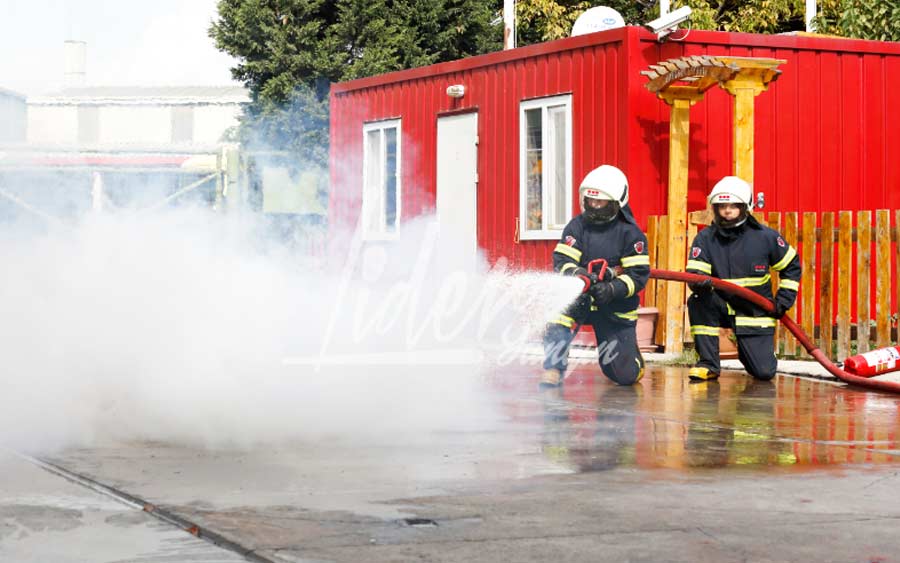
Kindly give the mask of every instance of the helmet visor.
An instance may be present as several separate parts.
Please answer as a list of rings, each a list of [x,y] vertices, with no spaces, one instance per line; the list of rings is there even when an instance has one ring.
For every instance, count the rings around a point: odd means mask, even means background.
[[[734,228],[739,226],[746,222],[748,215],[748,206],[742,203],[733,202],[739,212],[736,215],[732,214],[730,218],[723,217],[723,204],[713,203],[714,223],[721,228],[728,229]]]
[[[600,224],[607,223],[613,220],[619,212],[620,208],[619,204],[615,201],[605,200],[607,204],[601,207],[593,207],[592,203],[596,204],[598,200],[586,196],[583,201],[584,210],[583,215],[590,223]]]

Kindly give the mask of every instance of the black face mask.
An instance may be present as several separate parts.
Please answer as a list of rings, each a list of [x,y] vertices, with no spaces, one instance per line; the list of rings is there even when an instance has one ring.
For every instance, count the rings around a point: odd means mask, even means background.
[[[594,224],[605,224],[610,222],[615,219],[620,209],[619,202],[611,201],[605,206],[601,208],[594,208],[587,205],[587,198],[584,198],[583,204],[584,210],[583,215],[588,222]]]
[[[728,221],[724,220],[719,213],[718,208],[718,204],[713,204],[714,221],[715,225],[722,229],[732,229],[741,226],[746,222],[748,215],[748,209],[746,204],[739,204],[740,212],[739,216],[736,219]]]

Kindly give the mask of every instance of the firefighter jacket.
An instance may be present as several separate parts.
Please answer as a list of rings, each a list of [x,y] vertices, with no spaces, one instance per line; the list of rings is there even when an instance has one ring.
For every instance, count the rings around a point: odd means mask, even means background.
[[[649,277],[650,267],[647,239],[636,223],[630,209],[626,204],[612,222],[600,225],[590,223],[580,215],[573,218],[565,227],[560,241],[555,247],[552,258],[554,270],[563,274],[571,273],[577,267],[587,268],[592,260],[602,258],[607,260],[608,268],[616,272],[617,276],[613,282],[616,289],[615,299],[606,305],[592,304],[591,309],[607,312],[610,318],[626,324],[636,324],[639,301],[638,293],[644,288]]]
[[[796,250],[786,242],[778,232],[759,223],[751,214],[743,225],[730,229],[722,229],[714,224],[702,230],[695,238],[690,250],[686,268],[687,272],[709,275],[750,289],[769,300],[773,300],[770,269],[779,272],[780,276],[775,302],[789,308],[795,303],[799,286],[801,268]],[[764,334],[774,332],[776,320],[761,308],[737,297],[719,294],[727,302],[729,315],[734,315],[735,333],[740,334]]]

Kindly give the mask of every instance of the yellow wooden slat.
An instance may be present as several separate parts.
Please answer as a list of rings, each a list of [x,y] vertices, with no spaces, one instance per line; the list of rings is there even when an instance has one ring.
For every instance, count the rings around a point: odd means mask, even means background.
[[[801,325],[804,331],[812,337],[814,336],[815,324],[816,297],[818,293],[816,265],[816,253],[817,249],[816,232],[817,214],[813,212],[804,212],[802,221],[801,260],[802,273],[800,294],[799,296],[802,319]]]
[[[821,252],[821,258],[820,281],[818,285],[820,300],[819,310],[820,314],[819,325],[820,329],[819,347],[827,357],[832,357],[832,333],[834,318],[833,310],[834,294],[834,230],[835,220],[833,212],[823,212],[822,217],[820,242]]]
[[[894,257],[895,261],[896,299],[896,309],[893,310],[898,316],[898,321],[900,321],[900,261],[895,254]],[[900,249],[900,210],[895,210],[894,225],[895,240],[897,244],[897,248]],[[900,345],[900,322],[898,322],[898,335],[897,344]]]
[[[651,267],[657,268],[657,251],[656,247],[658,239],[658,230],[659,218],[656,216],[650,216],[648,219],[647,237],[648,241],[648,253],[650,260]],[[656,291],[657,281],[653,279],[649,279],[645,288],[644,295],[644,305],[647,307],[656,307]]]
[[[857,337],[857,351],[861,353],[869,351],[870,331],[870,291],[871,275],[870,266],[871,260],[872,218],[871,211],[857,211]]]
[[[875,241],[876,247],[876,261],[875,265],[876,277],[875,309],[876,325],[876,333],[875,344],[877,348],[882,348],[890,345],[891,285],[891,248],[890,215],[888,210],[882,209],[876,211]]]
[[[838,289],[837,312],[837,358],[842,360],[850,355],[851,347],[851,315],[852,265],[852,243],[853,213],[849,211],[839,211],[839,218],[837,282]]]
[[[790,212],[785,214],[783,233],[785,240],[793,247],[797,249],[799,245],[798,228],[798,212]],[[796,356],[798,348],[796,339],[790,333],[788,330],[782,330],[781,333],[783,352],[786,356]],[[792,318],[798,321],[797,313],[799,309],[796,304],[787,314]]]
[[[658,282],[656,292],[656,306],[659,310],[659,315],[656,330],[655,344],[659,345],[665,345],[666,341],[665,327],[668,314],[666,299],[666,283],[676,283],[674,282]],[[659,216],[658,231],[657,258],[658,268],[667,270],[668,266],[667,258],[668,252],[667,246],[668,238],[668,216]]]
[[[781,214],[777,212],[769,212],[767,219],[768,226],[780,233],[781,229]],[[780,323],[776,324],[774,339],[775,350],[776,354],[781,354],[781,328]],[[777,292],[778,285],[780,278],[779,273],[771,269],[771,288],[773,297]]]

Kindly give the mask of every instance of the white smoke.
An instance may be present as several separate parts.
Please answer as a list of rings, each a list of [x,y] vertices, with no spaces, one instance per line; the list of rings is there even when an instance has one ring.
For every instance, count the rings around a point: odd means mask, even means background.
[[[429,218],[406,224],[400,240],[377,244],[351,242],[314,257],[270,240],[256,217],[228,217],[197,209],[171,209],[158,213],[126,212],[88,216],[73,226],[55,228],[40,235],[17,236],[7,225],[0,237],[0,256],[6,273],[0,280],[0,340],[4,354],[0,374],[0,443],[34,452],[110,439],[148,439],[207,446],[246,446],[297,439],[373,439],[489,424],[497,420],[483,375],[495,365],[517,360],[524,346],[536,344],[542,325],[578,292],[578,282],[552,275],[514,274],[454,252],[436,236]]]

